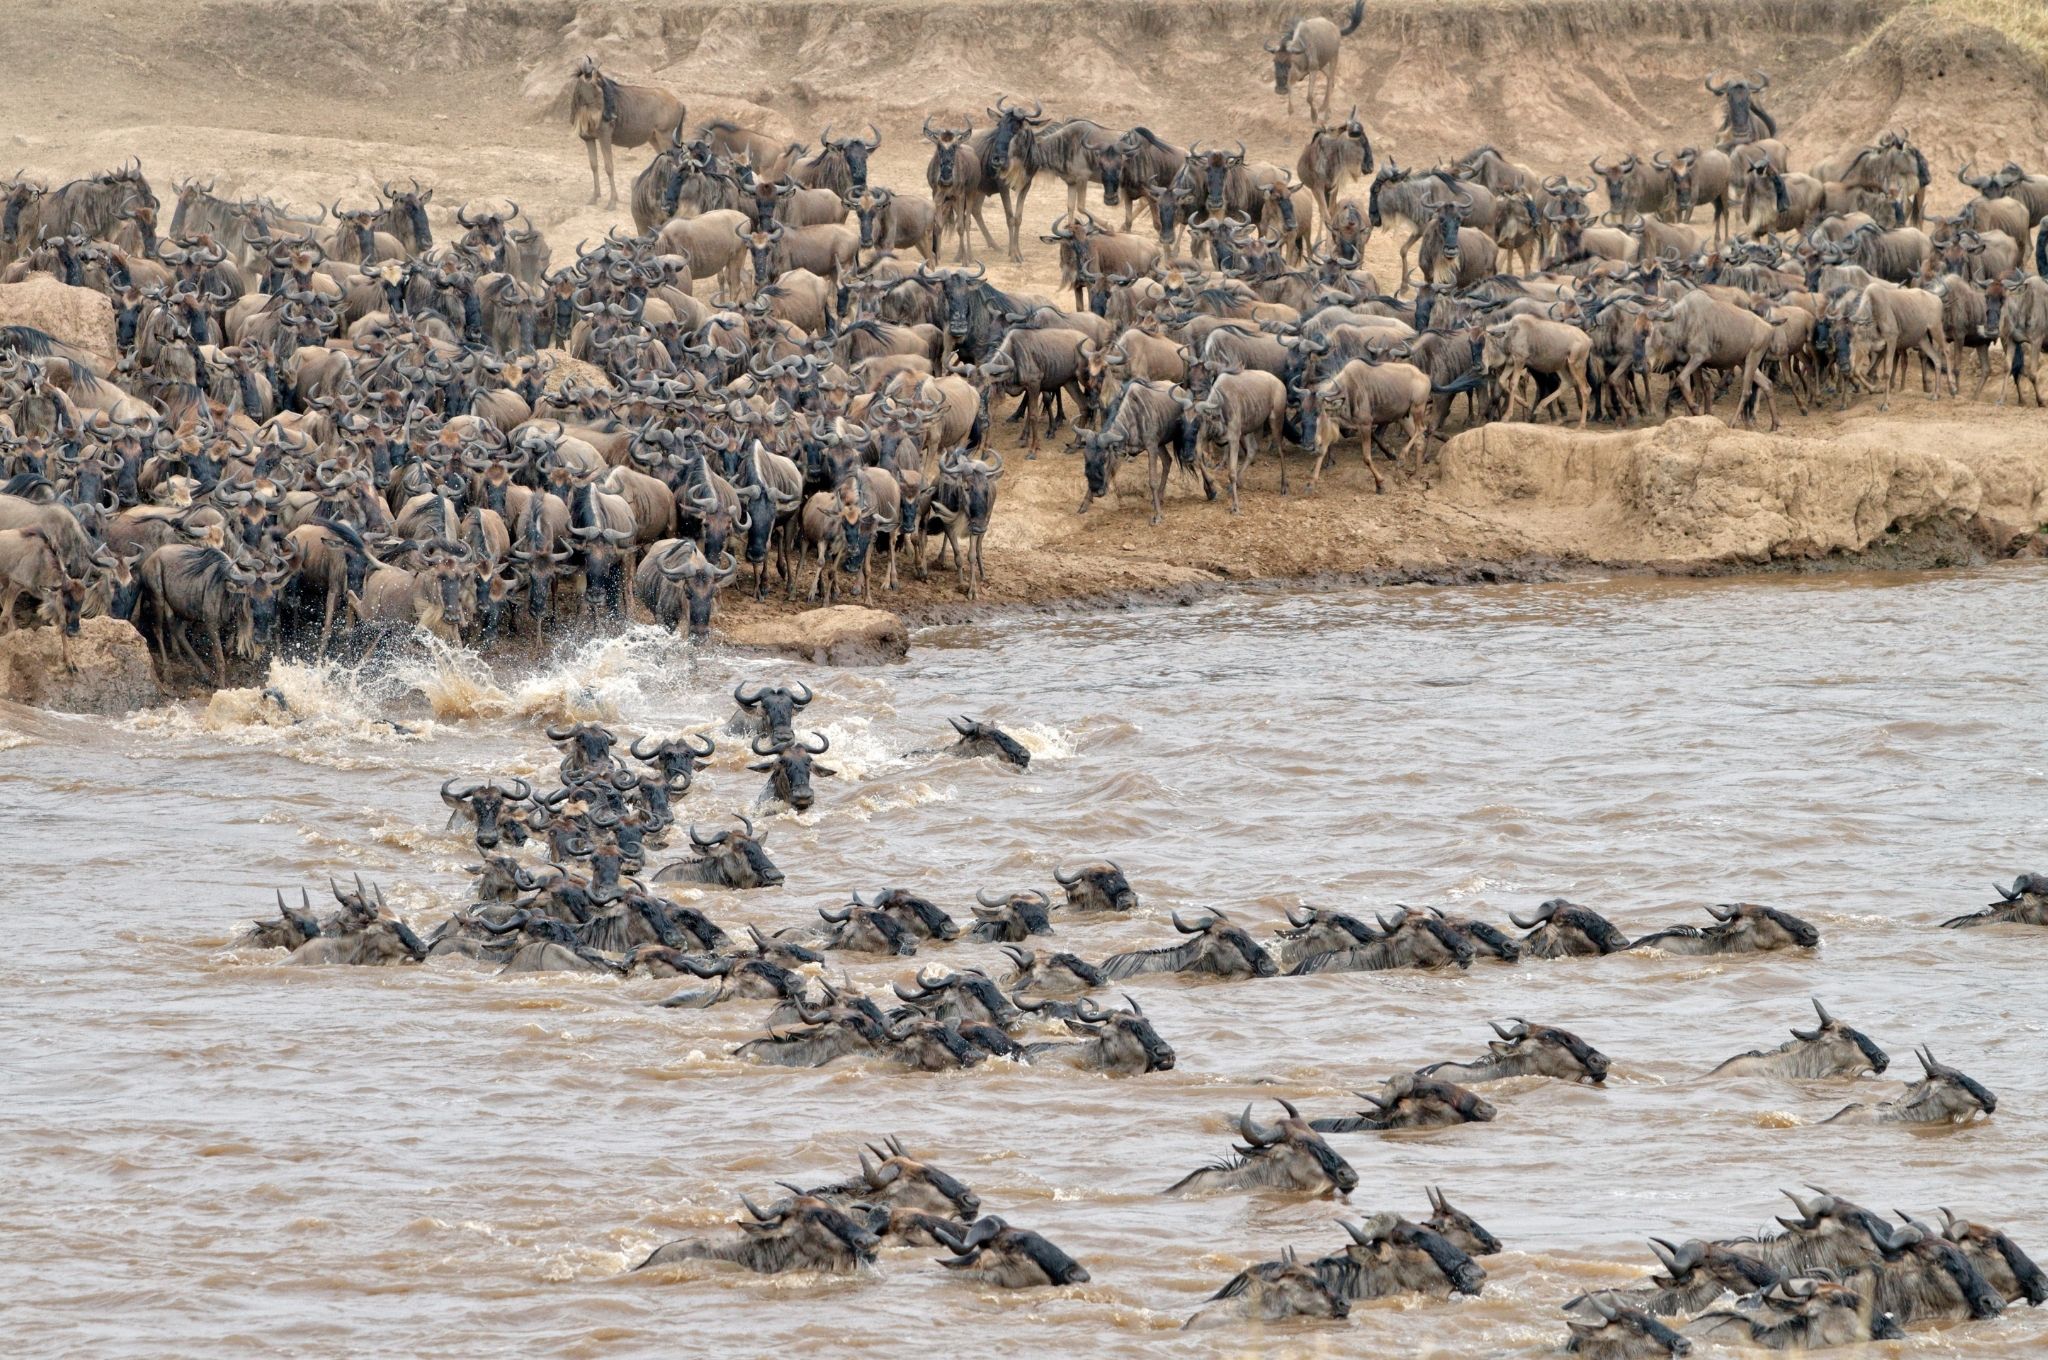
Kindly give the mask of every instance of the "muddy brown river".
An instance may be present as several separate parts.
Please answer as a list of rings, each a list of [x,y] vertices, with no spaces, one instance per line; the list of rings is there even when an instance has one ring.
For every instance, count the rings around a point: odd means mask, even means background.
[[[2048,867],[2048,718],[2037,636],[2048,568],[1972,573],[1239,593],[1180,608],[1018,619],[925,632],[904,667],[846,672],[688,652],[651,632],[569,648],[538,667],[433,658],[377,678],[282,666],[272,678],[297,720],[243,693],[108,722],[0,709],[0,810],[9,831],[0,1035],[0,1321],[11,1356],[1000,1354],[1537,1356],[1559,1348],[1565,1297],[1647,1272],[1646,1235],[1716,1238],[1769,1228],[1783,1189],[1813,1182],[1882,1211],[1955,1209],[2048,1258],[2047,931],[1936,929],[2020,871]],[[1056,859],[1113,855],[1144,899],[1131,920],[1057,921],[1059,946],[1091,958],[1175,939],[1166,913],[1222,907],[1266,938],[1290,905],[1439,904],[1497,921],[1562,893],[1640,934],[1736,899],[1788,908],[1824,933],[1817,955],[1706,959],[1639,953],[1432,973],[1351,974],[1232,983],[1149,977],[1128,985],[1179,1057],[1175,1071],[1126,1079],[998,1062],[941,1076],[849,1061],[817,1071],[754,1067],[729,1052],[759,1030],[767,1003],[661,1010],[674,981],[495,975],[444,957],[411,969],[292,969],[227,941],[284,888],[358,869],[423,929],[462,904],[474,851],[435,796],[446,774],[552,771],[545,722],[600,715],[631,734],[723,724],[734,682],[800,674],[820,695],[806,716],[834,743],[816,809],[767,819],[784,889],[696,899],[727,928],[799,925],[852,889],[911,886],[966,920],[975,888],[1045,887]],[[757,1277],[710,1265],[625,1273],[664,1240],[723,1230],[739,1198],[845,1176],[861,1144],[889,1135],[972,1184],[987,1211],[1046,1234],[1091,1270],[1086,1286],[1007,1293],[957,1279],[922,1249],[887,1248],[870,1275]],[[1484,1088],[1498,1119],[1431,1134],[1330,1136],[1361,1178],[1348,1203],[1269,1193],[1162,1199],[1168,1184],[1227,1150],[1240,1107],[1284,1095],[1313,1116],[1350,1113],[1354,1089],[1432,1060],[1474,1057],[1506,1016],[1563,1024],[1614,1060],[1605,1090],[1523,1078]],[[1480,1299],[1360,1302],[1348,1322],[1180,1333],[1181,1323],[1236,1271],[1289,1245],[1319,1256],[1345,1240],[1335,1220],[1392,1208],[1420,1220],[1434,1184],[1505,1242]],[[1813,996],[1885,1047],[1891,1071],[1856,1083],[1706,1078],[1718,1061],[1810,1023]],[[1920,1043],[1998,1093],[1990,1121],[1939,1130],[1818,1123],[1849,1101],[1897,1095]],[[2019,1305],[1991,1321],[1926,1327],[1865,1354],[2023,1356],[2048,1344],[2048,1314]],[[1035,752],[1028,773],[936,755],[953,712],[995,717]],[[706,824],[752,801],[762,781],[725,738],[684,808]],[[846,968],[879,989],[925,960],[1000,969],[995,946],[958,943]]]

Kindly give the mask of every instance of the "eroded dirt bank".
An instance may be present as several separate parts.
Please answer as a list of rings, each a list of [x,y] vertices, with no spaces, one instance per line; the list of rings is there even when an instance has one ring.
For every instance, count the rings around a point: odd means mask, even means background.
[[[1119,472],[1116,496],[1076,515],[1082,484],[1078,457],[1049,449],[1036,462],[1008,452],[988,548],[983,608],[1203,592],[1248,580],[1329,577],[1376,581],[1525,579],[1584,569],[1700,574],[1762,568],[1862,565],[1903,568],[1961,564],[2035,552],[2035,533],[2048,518],[2048,451],[2041,414],[1981,404],[1926,403],[1917,395],[1899,397],[1889,414],[1815,415],[1774,436],[1729,428],[1716,417],[1681,418],[1658,427],[1581,433],[1552,426],[1496,425],[1454,435],[1419,477],[1397,477],[1377,496],[1354,448],[1346,448],[1313,496],[1301,492],[1309,464],[1298,452],[1289,461],[1293,494],[1282,498],[1270,459],[1253,466],[1241,514],[1204,500],[1194,479],[1177,472],[1169,487],[1165,526],[1153,528],[1140,464]],[[876,603],[920,619],[963,617],[969,611],[948,571],[923,584],[906,578],[896,599],[877,589]],[[734,597],[725,608],[735,621],[762,607]]]

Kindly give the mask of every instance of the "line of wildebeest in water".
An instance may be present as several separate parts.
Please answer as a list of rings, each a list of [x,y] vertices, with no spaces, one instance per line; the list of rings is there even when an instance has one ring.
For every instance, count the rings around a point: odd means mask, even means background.
[[[630,193],[633,228],[581,243],[565,266],[514,202],[457,206],[454,239],[436,239],[432,185],[386,180],[373,203],[327,205],[312,219],[267,196],[222,197],[210,181],[182,180],[168,228],[139,162],[56,186],[22,173],[0,184],[0,279],[43,274],[108,295],[118,323],[114,366],[31,326],[0,329],[0,629],[26,600],[70,631],[91,612],[134,619],[160,659],[225,685],[232,659],[259,662],[280,647],[360,655],[414,626],[475,646],[626,618],[630,598],[661,624],[704,636],[720,590],[746,570],[758,598],[776,572],[792,597],[832,600],[948,565],[972,598],[1003,465],[988,443],[992,395],[1016,395],[1030,448],[1075,405],[1085,509],[1141,457],[1156,524],[1175,468],[1236,505],[1253,456],[1311,453],[1310,490],[1338,440],[1357,438],[1377,488],[1374,442],[1400,429],[1411,468],[1448,428],[1458,395],[1471,422],[1550,412],[1628,421],[1738,385],[1742,418],[1787,386],[1800,404],[1897,387],[1908,354],[1953,395],[1963,354],[2001,349],[2016,394],[2033,393],[2048,325],[2048,178],[2018,166],[1957,172],[1975,196],[1947,218],[1926,212],[1930,166],[1903,130],[1795,172],[1760,95],[1766,74],[1707,78],[1723,117],[1699,145],[1590,160],[1591,179],[1540,173],[1485,145],[1426,169],[1377,157],[1363,122],[1322,113],[1292,171],[1207,142],[1188,147],[1000,97],[981,127],[926,124],[926,193],[870,181],[879,129],[796,144],[717,118],[690,131],[682,101],[582,64],[571,113],[592,150],[653,148]],[[1013,261],[1028,191],[1041,176],[1063,183],[1068,203],[1048,234],[1062,271],[1054,296],[1004,290],[966,263],[985,199],[1000,199]],[[1317,18],[1275,44],[1276,80],[1333,72],[1339,29]],[[1364,244],[1382,226],[1402,233],[1395,289],[1364,268]],[[1090,192],[1125,211],[1121,229],[1089,211]],[[962,265],[938,267],[949,231]]]
[[[1128,1075],[1173,1070],[1177,1057],[1133,996],[1105,1005],[1095,994],[1139,976],[1172,973],[1225,981],[1392,969],[1452,969],[1643,950],[1721,956],[1818,949],[1819,931],[1786,911],[1745,902],[1709,908],[1711,925],[1679,925],[1632,939],[1595,911],[1557,898],[1509,921],[1522,933],[1432,908],[1400,907],[1369,922],[1325,907],[1288,910],[1286,926],[1263,942],[1215,908],[1190,921],[1171,911],[1179,942],[1090,960],[1057,948],[1055,924],[1131,916],[1140,903],[1124,871],[1109,859],[1053,869],[1063,902],[1038,889],[979,893],[965,928],[933,900],[896,886],[820,908],[817,925],[734,936],[703,911],[660,894],[665,883],[737,892],[785,885],[753,819],[710,833],[678,817],[718,745],[708,733],[626,739],[600,722],[546,728],[561,753],[552,790],[524,777],[453,777],[440,786],[451,828],[468,827],[480,856],[471,902],[420,936],[371,884],[331,885],[339,909],[319,917],[306,894],[236,940],[237,946],[287,948],[289,964],[401,965],[454,954],[513,973],[557,971],[696,979],[660,1005],[684,1010],[753,1002],[765,1008],[765,1034],[738,1045],[735,1056],[766,1065],[815,1068],[846,1057],[924,1071],[964,1070],[993,1060]],[[1571,1350],[1604,1357],[1684,1354],[1697,1335],[1785,1349],[1895,1337],[1909,1321],[1991,1317],[2013,1300],[2048,1301],[2048,1279],[2003,1232],[1943,1212],[1940,1228],[1902,1215],[1899,1224],[1821,1190],[1775,1236],[1652,1242],[1659,1268],[1642,1284],[1590,1293],[1567,1303]],[[846,1181],[790,1191],[765,1209],[747,1197],[734,1234],[664,1244],[641,1267],[707,1259],[761,1271],[858,1271],[885,1246],[945,1248],[944,1264],[990,1284],[1017,1289],[1087,1282],[1089,1271],[1044,1237],[987,1214],[969,1188],[889,1140]],[[1325,1136],[1493,1121],[1497,1107],[1471,1086],[1528,1077],[1604,1086],[1610,1059],[1570,1030],[1515,1017],[1472,1060],[1434,1062],[1359,1092],[1358,1110],[1309,1119],[1288,1099],[1270,1124],[1243,1110],[1229,1154],[1163,1188],[1170,1196],[1241,1191],[1348,1196],[1360,1178]],[[1388,1211],[1340,1224],[1349,1240],[1328,1256],[1263,1262],[1229,1280],[1189,1323],[1346,1316],[1352,1300],[1396,1294],[1479,1294],[1497,1240],[1431,1188],[1431,1216],[1420,1223]],[[812,809],[830,740],[797,728],[815,695],[805,684],[738,685],[727,733],[748,739],[763,809]],[[1712,1074],[1816,1082],[1883,1074],[1888,1054],[1814,1000],[1815,1023],[1774,1048],[1735,1054]],[[1960,1125],[1992,1116],[1995,1094],[1920,1048],[1921,1076],[1892,1099],[1847,1104],[1826,1121]],[[829,956],[908,957],[964,940],[998,945],[1010,966],[1000,977],[976,966],[926,967],[878,997],[824,976]],[[1943,926],[2048,925],[2048,877],[2024,874],[1988,908]],[[998,727],[959,715],[947,754],[1028,767],[1030,752]],[[680,823],[694,852],[642,876]]]

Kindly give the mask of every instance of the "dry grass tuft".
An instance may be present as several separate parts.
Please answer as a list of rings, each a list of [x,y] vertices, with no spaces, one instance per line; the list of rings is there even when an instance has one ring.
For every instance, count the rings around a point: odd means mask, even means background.
[[[1977,23],[2000,32],[2035,59],[2048,65],[2048,5],[2041,0],[1919,0],[1921,7]]]

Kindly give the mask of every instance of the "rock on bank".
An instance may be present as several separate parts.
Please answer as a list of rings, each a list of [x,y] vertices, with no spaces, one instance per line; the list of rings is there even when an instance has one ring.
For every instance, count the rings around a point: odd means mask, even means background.
[[[145,643],[135,629],[125,621],[98,616],[82,620],[79,636],[69,639],[70,670],[65,669],[58,630],[49,626],[20,629],[0,637],[0,699],[64,712],[113,715],[154,703],[162,697]]]
[[[1529,540],[1532,550],[1562,559],[1670,568],[1757,564],[1864,552],[1888,536],[1932,528],[1959,529],[1993,553],[2003,553],[2048,516],[2048,453],[2039,424],[1990,423],[1973,414],[1971,420],[1862,421],[1822,437],[1770,435],[1731,429],[1714,417],[1683,418],[1642,430],[1584,434],[1554,427],[1503,423],[1461,433],[1442,448],[1436,494],[1485,518],[1504,519]]]
[[[901,618],[889,611],[848,605],[813,609],[794,614],[740,620],[725,631],[726,640],[738,648],[792,657],[821,665],[860,665],[901,660],[908,653],[908,632]]]

